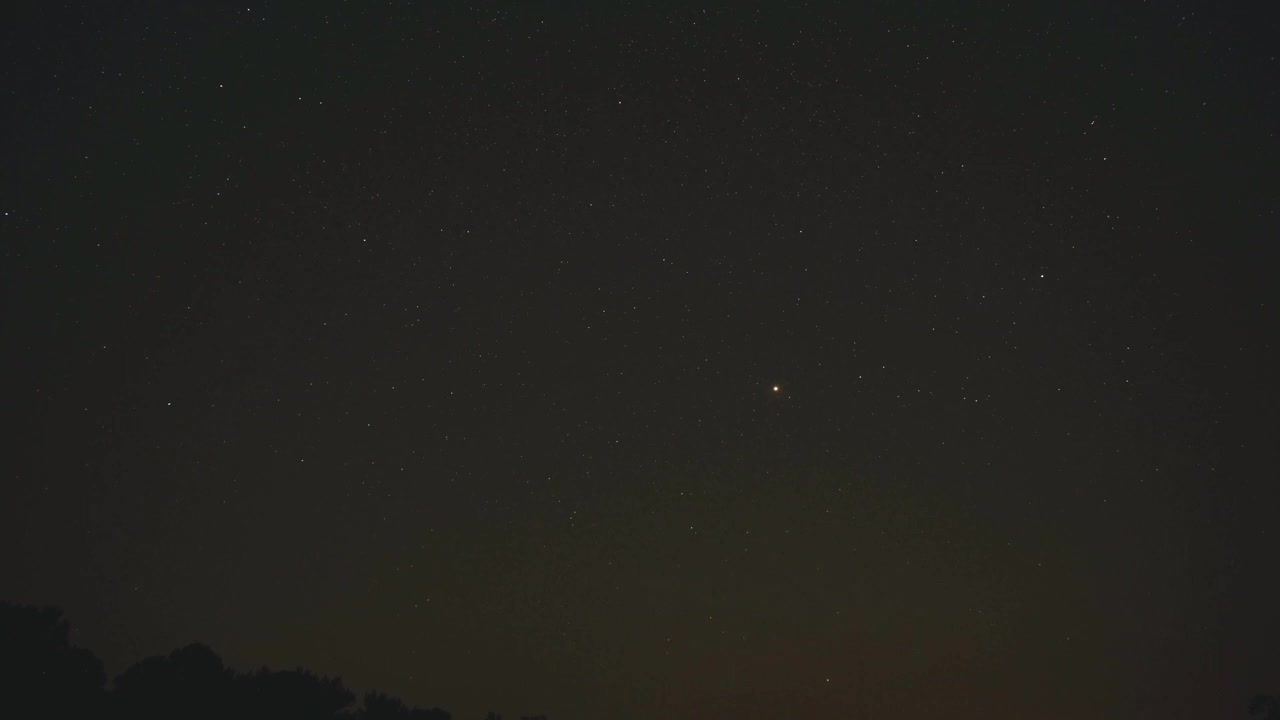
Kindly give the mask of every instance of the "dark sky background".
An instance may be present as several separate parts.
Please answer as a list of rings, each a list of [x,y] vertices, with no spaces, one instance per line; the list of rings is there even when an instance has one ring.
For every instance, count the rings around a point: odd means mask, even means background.
[[[145,1],[11,7],[2,25],[3,135],[0,146],[0,403],[6,423],[0,529],[0,598],[61,606],[110,672],[191,641],[207,642],[235,668],[303,666],[471,719],[490,709],[566,720],[731,717],[1242,718],[1250,695],[1280,688],[1277,281],[1280,229],[1280,23],[1233,3],[744,3],[651,5],[573,2],[177,2]]]

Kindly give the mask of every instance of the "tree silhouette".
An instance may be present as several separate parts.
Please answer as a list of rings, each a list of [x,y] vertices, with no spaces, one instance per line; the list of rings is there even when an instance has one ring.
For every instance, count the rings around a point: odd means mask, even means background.
[[[274,671],[264,668],[252,673],[238,675],[225,667],[218,656],[204,645],[190,645],[163,657],[148,658],[131,667],[115,680],[114,708],[120,716],[139,719],[183,717],[210,720],[221,718],[257,718],[277,720],[328,720],[336,717],[354,701],[354,695],[336,678],[319,677],[305,670]]]
[[[362,715],[365,720],[396,720],[408,716],[409,709],[401,700],[376,692],[371,692],[364,695]]]
[[[240,691],[241,717],[286,720],[316,720],[334,718],[355,701],[355,695],[344,687],[340,679],[317,676],[307,670],[273,671],[263,668],[254,673],[240,676]]]
[[[1253,698],[1250,704],[1250,715],[1261,715],[1264,720],[1280,720],[1280,698],[1273,696],[1266,696],[1260,695]]]
[[[128,669],[114,680],[113,705],[118,714],[142,720],[171,718],[179,716],[202,720],[229,717],[235,708],[235,675],[210,648],[196,643],[174,651],[168,656],[146,658]]]
[[[58,609],[51,607],[37,607],[0,603],[0,691],[6,712],[14,711],[16,715],[33,719],[74,717],[92,714],[101,707],[104,696],[105,675],[101,661],[89,651],[71,645],[69,626]]]
[[[451,714],[439,708],[414,708],[393,697],[375,691],[363,695],[361,707],[351,708],[356,696],[337,678],[319,676],[305,669],[273,671],[265,667],[251,673],[236,673],[208,646],[191,643],[166,655],[144,658],[116,677],[111,690],[106,690],[102,663],[91,652],[71,645],[69,627],[59,610],[0,603],[0,716],[36,720],[62,720],[68,718],[98,718],[128,720],[339,720],[451,720]],[[501,716],[490,711],[487,720],[501,720]],[[547,720],[541,715],[520,720]]]
[[[451,716],[448,712],[439,708],[424,709],[407,707],[401,700],[376,692],[370,692],[363,697],[363,706],[360,714],[364,720],[450,720]]]

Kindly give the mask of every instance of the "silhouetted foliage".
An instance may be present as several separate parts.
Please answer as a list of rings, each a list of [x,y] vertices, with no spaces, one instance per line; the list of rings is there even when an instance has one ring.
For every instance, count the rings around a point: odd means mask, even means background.
[[[363,706],[360,714],[364,720],[450,720],[451,716],[447,711],[437,708],[427,709],[409,708],[402,701],[381,693],[372,692],[366,694],[363,699]]]
[[[407,716],[409,709],[401,700],[376,692],[369,692],[363,698],[363,705],[362,716],[367,720],[391,720]]]
[[[356,696],[344,687],[340,679],[316,675],[304,669],[273,671],[265,667],[251,673],[238,673],[226,667],[220,657],[204,644],[190,644],[166,655],[145,658],[117,676],[110,690],[105,689],[105,674],[101,661],[89,651],[71,645],[69,626],[58,609],[50,607],[37,608],[0,602],[0,715],[25,720],[62,720],[70,718],[118,718],[122,720],[327,720],[451,720],[451,713],[439,708],[411,708],[398,699],[376,691],[365,694],[360,708],[351,708]],[[501,720],[501,716],[490,711],[487,720]],[[520,720],[547,720],[541,714]]]
[[[335,717],[355,701],[355,695],[344,687],[338,678],[320,677],[301,669],[290,671],[273,671],[263,668],[256,672],[240,676],[241,717],[286,720],[306,720]]]
[[[58,609],[50,607],[34,607],[0,603],[0,691],[6,712],[28,718],[66,718],[86,715],[100,708],[104,694],[105,675],[101,661],[89,651],[71,645],[69,626]]]
[[[1280,698],[1272,696],[1264,696],[1260,695],[1253,698],[1250,704],[1250,715],[1261,715],[1264,720],[1280,720]]]
[[[203,644],[190,644],[163,656],[145,658],[117,676],[110,691],[104,690],[105,676],[102,662],[90,651],[70,644],[70,629],[59,608],[33,607],[0,601],[0,716],[36,720],[62,720],[68,718],[118,718],[122,720],[337,720],[451,720],[451,713],[439,708],[411,708],[397,698],[376,691],[364,694],[360,708],[350,709],[356,697],[337,677],[318,676],[306,670],[275,671],[265,668],[241,675],[226,667],[219,656]],[[1260,695],[1249,701],[1249,714],[1263,720],[1280,720],[1280,697]],[[548,720],[546,715],[521,716],[520,720]],[[489,711],[485,720],[503,720],[500,714]]]
[[[146,658],[117,677],[114,684],[113,705],[118,714],[141,720],[160,719],[180,716],[201,720],[229,717],[235,709],[235,676],[212,650],[203,645],[193,644],[174,651],[167,656]]]

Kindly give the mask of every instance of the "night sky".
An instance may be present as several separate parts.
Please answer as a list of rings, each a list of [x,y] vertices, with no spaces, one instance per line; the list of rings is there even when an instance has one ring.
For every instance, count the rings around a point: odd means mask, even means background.
[[[112,675],[140,659],[200,640],[237,668],[302,666],[471,720],[490,710],[571,720],[674,718],[1245,718],[1250,695],[1280,690],[1280,404],[1276,274],[1280,266],[1280,22],[1242,4],[1181,2],[933,3],[228,2],[24,3],[0,24],[0,407],[3,420],[0,599],[60,606]]]

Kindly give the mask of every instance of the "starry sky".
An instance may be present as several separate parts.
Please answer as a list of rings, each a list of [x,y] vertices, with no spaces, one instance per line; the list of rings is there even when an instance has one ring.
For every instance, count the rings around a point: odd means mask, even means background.
[[[5,421],[0,539],[0,598],[61,606],[110,673],[193,640],[209,644],[234,668],[303,666],[471,719],[488,710],[566,720],[731,717],[1242,718],[1250,695],[1280,689],[1276,272],[1280,267],[1280,99],[1276,17],[1225,2],[980,3],[198,2],[139,2],[23,3],[2,24],[0,159],[0,410]]]

